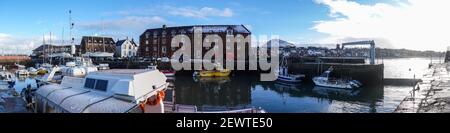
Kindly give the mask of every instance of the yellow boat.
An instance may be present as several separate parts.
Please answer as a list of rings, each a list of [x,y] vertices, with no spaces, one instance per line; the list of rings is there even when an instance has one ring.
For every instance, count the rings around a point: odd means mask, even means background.
[[[44,69],[39,69],[37,73],[39,75],[45,75],[48,71]]]
[[[199,72],[199,76],[202,77],[226,77],[230,75],[231,71],[232,70],[226,69],[222,69],[224,70],[210,70],[212,71],[204,70]]]

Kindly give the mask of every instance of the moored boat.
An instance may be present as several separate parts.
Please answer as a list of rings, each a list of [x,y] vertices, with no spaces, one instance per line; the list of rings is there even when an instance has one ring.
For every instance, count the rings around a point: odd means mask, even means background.
[[[221,65],[219,64],[215,64],[215,69],[213,70],[205,70],[195,71],[193,74],[193,76],[208,77],[226,77],[230,75],[231,74],[231,70],[227,69],[223,69]]]
[[[38,74],[38,70],[32,67],[29,67],[28,70],[29,74],[32,75],[37,75]]]
[[[29,73],[25,68],[25,66],[17,64],[15,65],[19,68],[16,70],[16,75],[23,76],[25,76],[29,74]]]
[[[347,80],[334,78],[330,77],[331,74],[333,70],[333,68],[331,67],[321,75],[319,76],[317,76],[312,79],[314,83],[318,86],[334,88],[347,89],[352,89],[361,87],[362,85],[359,81],[355,80]]]
[[[287,58],[285,57],[283,57],[281,61],[280,66],[278,70],[278,74],[277,81],[293,84],[300,83],[305,76],[304,74],[290,74],[288,70]]]

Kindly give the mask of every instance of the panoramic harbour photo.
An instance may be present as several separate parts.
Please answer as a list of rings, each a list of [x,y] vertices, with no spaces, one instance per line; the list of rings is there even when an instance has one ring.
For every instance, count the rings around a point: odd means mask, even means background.
[[[254,113],[450,113],[448,62],[450,58],[450,38],[439,35],[448,35],[450,19],[439,10],[448,10],[446,1],[439,1],[431,4],[420,0],[388,1],[344,0],[291,0],[273,4],[271,0],[256,1],[211,1],[211,3],[194,0],[187,2],[179,0],[161,1],[130,1],[112,0],[102,7],[95,6],[105,1],[89,1],[86,6],[85,0],[51,2],[53,8],[46,7],[51,1],[44,0],[27,3],[7,0],[0,2],[0,113]],[[419,14],[423,9],[433,15]],[[438,21],[432,24],[424,19]],[[420,28],[424,24],[427,28]]]

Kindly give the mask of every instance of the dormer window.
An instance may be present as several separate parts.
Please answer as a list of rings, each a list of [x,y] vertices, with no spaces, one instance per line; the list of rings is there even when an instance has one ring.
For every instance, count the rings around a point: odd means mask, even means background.
[[[227,31],[227,35],[233,35],[233,30],[232,29],[228,29]]]
[[[149,37],[149,33],[146,33],[145,36],[148,40]]]

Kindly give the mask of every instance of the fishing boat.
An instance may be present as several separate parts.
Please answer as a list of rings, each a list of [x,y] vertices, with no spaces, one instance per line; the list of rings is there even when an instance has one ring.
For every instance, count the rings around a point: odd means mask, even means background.
[[[288,70],[287,58],[286,57],[282,57],[284,58],[281,61],[280,66],[278,70],[278,74],[277,81],[288,83],[294,83],[292,84],[299,83],[300,83],[305,76],[304,74],[290,74]]]
[[[306,75],[300,74],[295,75],[293,74],[289,74],[288,72],[288,68],[286,67],[280,67],[279,69],[277,81],[285,82],[290,83],[300,83],[305,76]]]
[[[317,76],[312,79],[315,84],[315,85],[325,87],[335,88],[346,89],[353,89],[358,88],[362,86],[361,82],[360,82],[356,80],[350,80],[338,79],[330,77],[331,72],[332,74],[333,68],[331,67],[321,75],[319,76]]]

